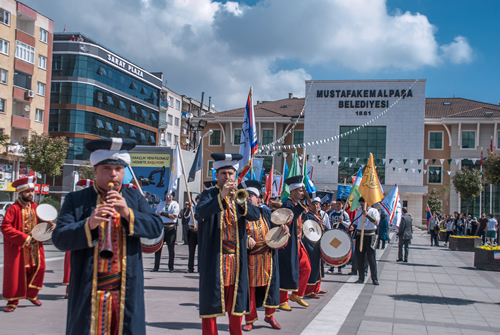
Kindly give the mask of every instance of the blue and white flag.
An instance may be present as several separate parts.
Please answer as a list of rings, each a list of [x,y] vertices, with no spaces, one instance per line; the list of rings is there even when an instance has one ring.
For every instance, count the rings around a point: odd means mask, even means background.
[[[386,213],[387,213],[389,226],[392,224],[395,229],[398,230],[401,219],[402,213],[402,205],[398,187],[396,184],[380,203],[381,206]]]
[[[352,187],[347,185],[340,185],[339,183],[337,190],[337,199],[342,198],[348,198]]]

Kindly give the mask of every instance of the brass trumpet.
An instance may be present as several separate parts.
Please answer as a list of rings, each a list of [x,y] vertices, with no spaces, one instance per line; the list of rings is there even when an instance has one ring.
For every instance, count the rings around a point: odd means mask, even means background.
[[[249,196],[249,193],[244,189],[237,189],[233,195],[233,198],[236,202],[237,203],[241,205],[245,203],[246,203],[247,200]]]

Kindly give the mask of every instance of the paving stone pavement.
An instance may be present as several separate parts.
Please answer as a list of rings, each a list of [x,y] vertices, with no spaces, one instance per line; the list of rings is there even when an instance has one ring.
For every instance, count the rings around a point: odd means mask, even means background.
[[[409,263],[396,263],[397,247],[395,239],[382,253],[379,265],[380,286],[373,286],[368,279],[340,329],[339,334],[500,334],[500,273],[477,270],[473,268],[473,253],[452,251],[441,247],[429,247],[427,235],[416,232],[410,251]],[[177,245],[176,250],[176,265],[174,273],[166,272],[168,253],[164,250],[160,272],[153,273],[149,272],[153,264],[153,255],[144,255],[144,266],[147,334],[201,334],[201,321],[198,316],[198,275],[185,273],[187,261],[187,246]],[[46,245],[47,269],[44,286],[39,296],[44,305],[37,308],[24,299],[14,313],[0,313],[0,334],[64,334],[67,302],[64,298],[65,287],[61,285],[64,253]],[[276,318],[284,328],[279,333],[300,335],[343,285],[348,291],[360,284],[345,283],[354,280],[348,275],[327,274],[322,287],[330,292],[319,300],[309,299],[310,307],[304,308],[292,302],[293,312],[277,311]],[[277,334],[263,322],[264,311],[259,309],[259,317],[252,334]],[[219,317],[219,334],[228,334],[227,317]],[[3,275],[3,246],[0,246],[0,275]],[[343,273],[351,271],[348,266]],[[336,316],[333,312],[332,324]]]

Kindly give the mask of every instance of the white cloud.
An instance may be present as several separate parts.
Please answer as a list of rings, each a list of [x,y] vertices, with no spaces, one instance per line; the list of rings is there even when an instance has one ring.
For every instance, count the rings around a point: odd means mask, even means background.
[[[388,13],[385,0],[264,0],[252,7],[230,1],[224,3],[207,0],[88,0],[84,2],[73,0],[45,0],[43,9],[37,0],[24,0],[25,3],[54,19],[56,31],[61,31],[65,24],[68,32],[79,31],[150,71],[162,71],[170,87],[179,93],[198,98],[204,90],[219,110],[243,106],[250,86],[254,87],[255,100],[272,100],[285,98],[290,91],[296,96],[304,94],[304,80],[311,79],[306,68],[311,64],[326,68],[344,68],[363,73],[390,70],[413,70],[428,66],[436,66],[447,61],[456,64],[472,60],[472,50],[465,38],[459,36],[450,44],[439,46],[435,38],[436,27],[431,24],[425,15],[406,12]],[[279,68],[280,60],[290,64],[286,69]]]
[[[466,38],[462,36],[457,36],[451,44],[443,45],[440,47],[443,53],[443,59],[449,59],[451,63],[455,64],[466,63],[470,63],[473,58],[473,51]]]

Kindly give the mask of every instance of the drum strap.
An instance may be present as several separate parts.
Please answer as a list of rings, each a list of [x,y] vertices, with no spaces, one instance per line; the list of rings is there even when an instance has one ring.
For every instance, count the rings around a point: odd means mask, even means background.
[[[121,285],[121,272],[115,273],[104,273],[98,272],[97,290],[104,291],[112,291],[119,290]]]
[[[267,252],[271,249],[266,245],[268,244],[263,243],[263,244],[254,246],[254,249],[248,250],[248,254],[251,255],[253,255],[262,254]]]
[[[365,237],[367,235],[375,235],[376,232],[374,230],[370,230],[370,231],[365,230],[364,233]],[[356,234],[358,235],[361,235],[361,230],[356,230]]]
[[[236,254],[236,242],[226,241],[224,239],[222,248],[224,254]]]

